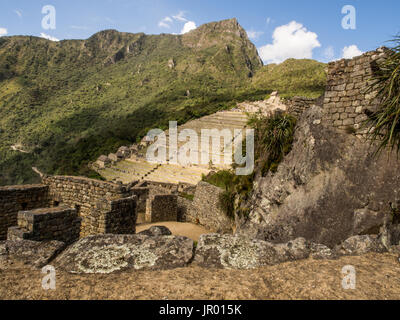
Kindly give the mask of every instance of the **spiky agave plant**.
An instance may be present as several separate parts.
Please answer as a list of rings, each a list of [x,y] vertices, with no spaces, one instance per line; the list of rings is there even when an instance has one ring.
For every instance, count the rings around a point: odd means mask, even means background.
[[[256,135],[256,154],[257,164],[263,176],[269,171],[275,172],[278,165],[286,154],[291,150],[296,122],[296,118],[287,113],[277,112],[274,115],[268,118],[262,117],[254,117],[250,119],[249,124],[251,126],[255,129]]]
[[[368,89],[369,92],[376,92],[381,105],[377,111],[368,114],[368,118],[364,124],[368,129],[368,137],[372,143],[377,142],[378,146],[376,151],[376,155],[386,148],[392,153],[395,149],[398,155],[400,149],[400,34],[390,41],[395,44],[391,49],[386,52],[387,56],[385,60],[379,63],[377,69],[374,73],[372,82]]]

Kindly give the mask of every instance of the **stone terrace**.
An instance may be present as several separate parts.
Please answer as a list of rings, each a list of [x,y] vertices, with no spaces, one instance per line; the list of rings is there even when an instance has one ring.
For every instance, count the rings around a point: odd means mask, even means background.
[[[205,165],[183,166],[169,163],[165,164],[150,163],[134,154],[130,157],[117,161],[113,161],[113,165],[108,165],[103,168],[103,165],[96,170],[109,181],[120,181],[123,183],[129,183],[135,181],[152,181],[178,184],[179,182],[195,185],[201,180],[203,174],[208,174],[210,171],[210,164]],[[199,149],[200,151],[201,130],[206,129],[216,129],[220,130],[229,129],[232,135],[232,140],[226,142],[220,137],[220,148],[215,155],[211,149],[212,138],[218,136],[211,136],[209,150],[205,151],[209,154],[210,160],[219,158],[220,164],[216,162],[212,164],[214,168],[226,168],[231,166],[224,164],[224,145],[233,146],[234,130],[239,129],[244,134],[248,119],[246,113],[240,110],[234,111],[226,111],[220,112],[194,120],[190,121],[183,125],[178,127],[178,134],[184,130],[189,129],[195,131],[199,137]],[[178,142],[178,149],[183,146],[187,142]],[[109,161],[103,157],[100,162],[103,164]],[[168,142],[169,134],[169,129],[165,132]],[[168,146],[166,151],[168,159],[169,153]],[[201,154],[198,154],[199,159]]]

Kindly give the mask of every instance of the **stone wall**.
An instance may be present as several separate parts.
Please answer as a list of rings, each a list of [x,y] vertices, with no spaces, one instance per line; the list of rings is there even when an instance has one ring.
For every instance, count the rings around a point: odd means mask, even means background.
[[[223,191],[222,189],[202,181],[197,185],[194,199],[186,214],[186,221],[202,225],[211,231],[224,233],[231,232],[234,225],[234,223],[225,213],[220,207],[219,202],[219,198]]]
[[[177,202],[177,221],[180,222],[194,222],[188,217],[188,213],[192,204],[193,201],[190,200],[186,198],[179,196],[178,195]]]
[[[49,197],[54,201],[53,205],[62,204],[76,209],[79,215],[82,219],[81,232],[82,237],[89,235],[105,233],[108,227],[108,223],[107,216],[108,212],[112,211],[112,201],[115,200],[129,198],[132,194],[125,186],[96,180],[79,177],[57,176],[44,176],[43,183],[49,186]],[[134,201],[136,210],[136,197],[126,201]],[[134,226],[130,225],[130,230],[134,230]],[[120,215],[125,215],[124,210]],[[129,206],[123,209],[129,210]],[[110,215],[115,216],[115,212]]]
[[[290,99],[284,101],[287,106],[287,111],[297,117],[301,115],[302,113],[313,105],[318,105],[322,106],[324,97],[322,96],[319,98],[315,99],[296,96]]]
[[[79,239],[81,219],[79,218],[76,210],[68,207],[52,207],[54,208],[37,209],[29,211],[20,211],[18,214],[18,226],[9,228],[8,231],[8,240],[31,240],[35,241],[56,240],[61,241],[67,244],[73,243]]]
[[[146,211],[146,202],[149,196],[150,189],[147,187],[134,187],[136,188],[132,188],[131,191],[132,194],[137,196],[137,212],[140,213],[145,213]]]
[[[20,186],[12,186],[0,187],[0,240],[5,240],[7,237],[7,232],[8,228],[17,225],[17,215],[20,210],[30,210],[47,206],[48,202],[48,187],[44,185],[22,185]]]
[[[328,68],[327,88],[326,89],[324,103],[324,112],[323,121],[329,125],[339,129],[344,129],[359,130],[362,123],[367,117],[365,113],[366,110],[375,111],[379,103],[375,97],[375,93],[367,91],[368,85],[371,81],[371,77],[378,64],[385,56],[385,48],[381,48],[374,51],[368,52],[351,60],[345,59],[329,63]]]
[[[195,191],[196,186],[188,183],[185,183],[181,182],[177,184],[171,183],[152,181],[146,180],[136,185],[136,187],[146,187],[150,188],[154,190],[163,190],[168,193],[172,193],[175,194],[179,192],[184,192],[190,194],[194,194],[194,189]]]
[[[146,222],[150,223],[168,221],[177,221],[178,218],[177,213],[177,195],[168,195],[165,194],[161,195],[154,195],[147,199],[146,218]]]
[[[99,204],[99,209],[96,210],[100,213],[100,220],[104,220],[104,224],[101,225],[101,232],[97,233],[114,234],[133,234],[136,232],[137,210],[137,196],[132,196],[127,198],[109,201],[105,201],[101,207]]]

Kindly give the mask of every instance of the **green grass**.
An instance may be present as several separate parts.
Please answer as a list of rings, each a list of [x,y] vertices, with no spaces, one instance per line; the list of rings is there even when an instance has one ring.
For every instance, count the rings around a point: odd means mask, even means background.
[[[189,194],[182,192],[178,195],[181,197],[187,199],[187,200],[192,201],[194,200],[194,196],[193,194]]]
[[[326,71],[325,73],[326,64],[312,60],[304,59],[299,60],[293,59],[289,59],[280,64],[272,64],[264,66],[256,73],[253,79],[253,88],[267,88],[271,91],[278,91],[281,97],[286,98],[291,98],[295,96],[299,96],[311,98],[316,98],[320,96],[324,93],[326,84]]]

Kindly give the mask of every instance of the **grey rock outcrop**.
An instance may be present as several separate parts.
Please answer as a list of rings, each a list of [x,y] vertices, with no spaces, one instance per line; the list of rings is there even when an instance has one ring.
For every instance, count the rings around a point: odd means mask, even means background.
[[[280,260],[285,261],[291,261],[307,259],[309,257],[310,253],[310,246],[308,242],[303,238],[298,238],[296,239],[283,244],[279,244],[275,245],[275,249],[278,253],[280,257]]]
[[[332,260],[337,258],[338,256],[336,252],[332,250],[328,247],[322,244],[317,244],[313,243],[310,245],[311,255],[310,253],[311,258],[315,259],[316,260]]]
[[[269,242],[261,240],[251,239],[238,235],[207,234],[201,236],[197,247],[194,262],[203,267],[237,269],[251,269],[269,265],[274,265],[285,262],[299,260],[308,258],[310,254],[309,243],[302,237],[284,244],[275,245]]]
[[[109,235],[102,235],[90,236],[80,240],[68,248],[59,256],[55,259],[55,265],[61,269],[71,273],[102,273],[106,274],[118,271],[122,271],[130,269],[137,270],[152,270],[171,269],[186,266],[191,260],[193,256],[193,241],[187,238],[179,236],[148,236],[143,234],[131,235]]]
[[[138,235],[155,236],[163,236],[172,235],[171,231],[166,227],[164,226],[154,226],[137,234],[140,234]]]
[[[20,265],[37,268],[40,268],[46,265],[60,252],[65,248],[65,243],[58,241],[47,241],[41,242],[26,240],[21,240],[17,241],[0,241],[0,269],[4,269],[14,265]]]
[[[331,248],[352,236],[371,233],[377,234],[385,221],[385,216],[390,213],[390,204],[400,204],[400,161],[393,155],[389,157],[385,154],[378,158],[371,156],[374,151],[365,140],[350,134],[339,132],[319,121],[323,118],[323,110],[317,106],[311,106],[300,118],[297,124],[293,148],[280,165],[276,173],[257,178],[255,182],[253,197],[249,205],[251,210],[248,220],[238,228],[238,232],[252,238],[278,243],[283,243],[302,236],[311,242],[323,244]]]
[[[207,234],[200,237],[196,251],[194,262],[203,267],[237,269],[251,269],[267,265],[271,265],[279,263],[280,261],[278,254],[274,247],[271,243],[260,240],[252,240],[245,237],[228,235],[214,234]]]
[[[322,244],[312,243],[303,238],[298,238],[287,243],[275,244],[261,240],[252,239],[239,235],[206,234],[201,236],[195,253],[194,263],[200,266],[208,268],[245,269],[252,269],[270,265],[275,265],[286,262],[302,260],[310,258],[317,260],[331,260],[336,259],[342,256],[358,256],[373,252],[378,253],[388,252],[378,236],[372,235],[355,236],[348,239],[339,245],[332,249]],[[400,249],[396,246],[391,246],[391,252],[397,253]]]
[[[355,236],[350,238],[346,240],[340,245],[336,248],[336,252],[340,255],[348,255],[352,256],[357,255],[362,255],[370,252],[383,253],[387,251],[383,244],[379,241],[378,237],[374,237],[369,235],[364,235],[360,236]]]

